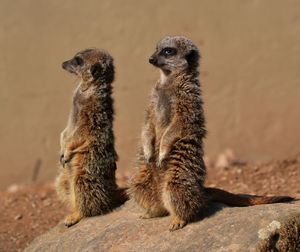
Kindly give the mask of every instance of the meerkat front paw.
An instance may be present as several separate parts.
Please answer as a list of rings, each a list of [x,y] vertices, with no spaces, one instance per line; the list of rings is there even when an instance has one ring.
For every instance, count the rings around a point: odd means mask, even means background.
[[[159,157],[157,161],[157,166],[160,167],[161,167],[166,158],[166,154],[161,152],[159,155]]]
[[[64,224],[68,227],[69,227],[76,224],[77,223],[81,220],[81,217],[79,213],[77,212],[75,212],[67,216],[66,217],[64,221]]]
[[[70,151],[65,151],[63,155],[62,153],[62,158],[61,162],[63,166],[64,168],[66,164],[70,162],[73,156],[73,153]]]
[[[144,159],[146,164],[148,164],[152,162],[153,160],[153,153],[150,149],[146,148],[144,148]]]
[[[60,156],[59,161],[63,168],[65,165],[64,154],[60,154]]]
[[[66,165],[71,159],[71,155],[68,155],[66,159],[66,156],[63,154],[61,154],[60,157],[60,163],[64,169]]]

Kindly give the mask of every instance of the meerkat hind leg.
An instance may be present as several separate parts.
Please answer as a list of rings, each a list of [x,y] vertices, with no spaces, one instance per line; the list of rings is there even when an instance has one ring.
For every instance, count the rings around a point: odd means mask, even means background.
[[[70,198],[70,180],[68,172],[66,169],[63,169],[57,177],[55,182],[55,186],[58,198],[59,198],[59,200],[68,205],[71,205]]]
[[[145,214],[140,216],[141,219],[145,219],[157,217],[164,216],[168,214],[167,210],[164,207],[160,198],[158,186],[158,182],[155,180],[154,176],[153,171],[144,165],[141,165],[138,173],[133,179],[131,187],[131,194],[136,202],[145,210],[146,210]]]
[[[64,224],[68,227],[69,227],[79,222],[83,217],[79,210],[78,206],[77,205],[77,201],[75,191],[73,187],[73,190],[70,191],[70,202],[72,210],[71,214],[70,214],[65,217]]]
[[[166,189],[163,192],[163,201],[165,205],[165,206],[169,211],[171,214],[171,222],[169,226],[169,231],[175,231],[175,230],[183,228],[187,223],[188,222],[184,220],[180,217],[179,216],[176,210],[177,207],[172,202],[171,197],[172,192],[167,192]],[[177,203],[180,204],[180,202]]]
[[[65,217],[64,224],[68,227],[69,227],[79,222],[83,217],[83,215],[80,210],[80,200],[79,198],[80,194],[78,194],[78,186],[76,183],[76,182],[78,179],[78,173],[70,182],[70,192],[69,196],[70,206],[72,210],[70,214]]]
[[[199,211],[206,203],[203,189],[200,184],[197,180],[196,175],[191,172],[182,169],[178,169],[178,167],[171,167],[167,172],[165,176],[165,183],[163,187],[162,196],[162,200],[165,207],[170,213],[171,217],[171,223],[168,230],[173,231],[182,228],[190,221],[192,220]]]

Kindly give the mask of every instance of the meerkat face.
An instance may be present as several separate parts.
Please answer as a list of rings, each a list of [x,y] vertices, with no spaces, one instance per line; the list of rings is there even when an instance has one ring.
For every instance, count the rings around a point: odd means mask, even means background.
[[[103,50],[94,48],[90,49],[86,49],[77,53],[73,58],[62,63],[62,68],[67,71],[79,77],[84,81],[87,82],[100,81],[108,83],[112,82],[114,78],[114,70],[113,59],[108,53]]]
[[[149,63],[159,68],[167,75],[173,72],[178,71],[184,71],[190,69],[196,69],[198,66],[199,57],[199,53],[198,49],[194,43],[190,40],[184,37],[180,36],[174,36],[172,37],[166,37],[159,41],[156,47],[156,51],[154,53],[149,59]]]

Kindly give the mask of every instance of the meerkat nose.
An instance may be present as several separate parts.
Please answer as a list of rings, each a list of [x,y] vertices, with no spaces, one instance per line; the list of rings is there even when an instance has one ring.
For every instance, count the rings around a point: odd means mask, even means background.
[[[66,69],[67,63],[67,61],[66,61],[62,63],[62,68],[65,69]]]
[[[152,64],[153,64],[157,63],[157,59],[152,56],[149,58],[149,63]]]

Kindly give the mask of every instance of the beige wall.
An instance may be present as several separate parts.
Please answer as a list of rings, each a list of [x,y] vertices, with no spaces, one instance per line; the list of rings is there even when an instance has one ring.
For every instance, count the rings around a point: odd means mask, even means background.
[[[206,141],[206,154],[213,158],[218,153],[226,148],[232,148],[238,156],[244,159],[267,159],[284,157],[299,151],[300,133],[299,109],[300,105],[300,1],[285,0],[277,1],[240,0],[172,1],[155,0],[147,1],[133,0],[121,1],[57,1],[36,0],[20,1],[0,0],[0,102],[1,112],[0,135],[0,178],[0,187],[3,188],[14,182],[30,182],[38,159],[42,160],[38,177],[38,181],[52,180],[56,172],[59,144],[59,133],[64,128],[70,106],[71,94],[75,84],[74,78],[61,70],[60,63],[82,48],[93,46],[105,48],[115,57],[117,75],[114,94],[116,111],[115,129],[120,160],[119,168],[125,170],[131,169],[148,94],[158,75],[157,71],[146,62],[156,43],[163,35],[182,34],[188,36],[198,44],[202,52],[201,77],[203,87],[209,136]]]

